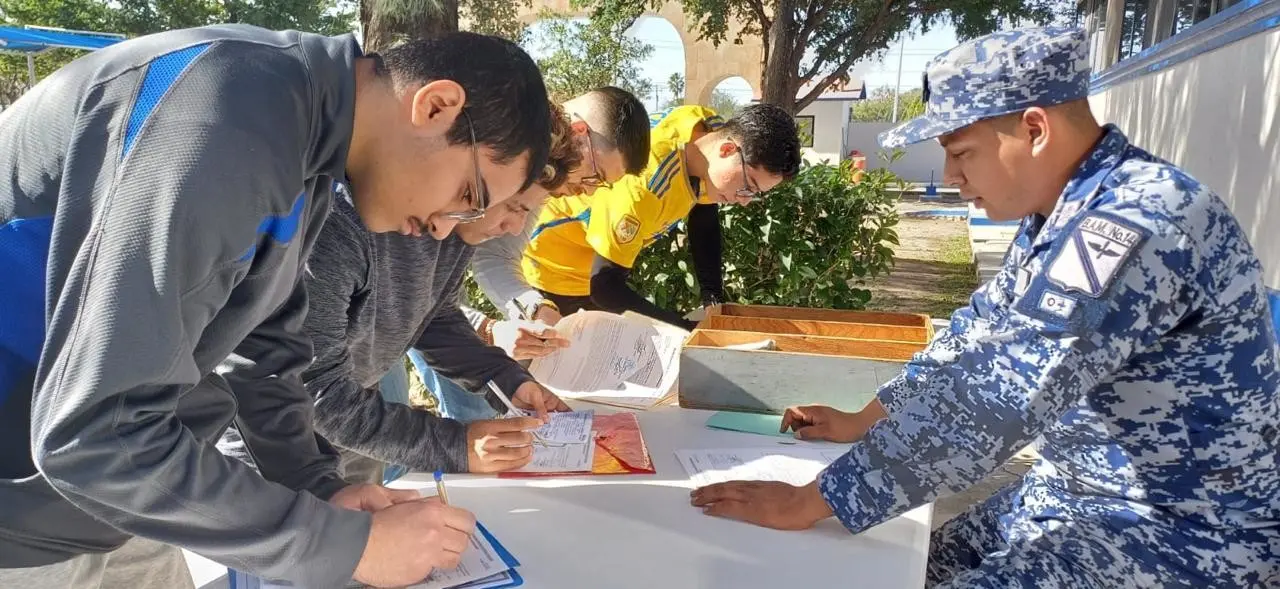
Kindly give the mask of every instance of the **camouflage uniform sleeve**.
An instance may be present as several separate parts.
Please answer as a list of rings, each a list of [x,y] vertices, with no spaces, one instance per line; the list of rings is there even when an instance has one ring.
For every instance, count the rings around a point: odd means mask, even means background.
[[[1149,348],[1199,303],[1204,291],[1196,282],[1203,265],[1191,238],[1174,224],[1134,208],[1114,207],[1083,212],[1070,221],[1020,295],[1005,295],[1000,285],[984,287],[952,324],[965,329],[938,339],[899,378],[887,385],[889,415],[818,477],[821,493],[838,518],[852,531],[859,532],[944,494],[964,490],[1035,439],[1134,354]]]
[[[948,328],[937,335],[924,352],[916,354],[906,364],[903,371],[879,388],[876,397],[889,415],[894,414],[920,392],[934,371],[947,368],[955,358],[955,354],[966,347],[968,330],[974,326],[975,308],[979,301],[991,299],[1002,280],[997,276],[981,286],[971,297],[970,304],[955,311],[952,315]],[[1000,274],[1008,273],[1008,268],[1001,268]]]

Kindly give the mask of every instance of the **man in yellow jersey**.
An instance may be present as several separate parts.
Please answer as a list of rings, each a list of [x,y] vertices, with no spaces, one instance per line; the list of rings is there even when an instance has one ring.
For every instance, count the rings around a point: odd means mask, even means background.
[[[641,175],[629,175],[586,196],[574,196],[548,201],[540,215],[522,259],[524,279],[567,314],[583,308],[620,312],[630,310],[679,326],[692,327],[678,312],[660,308],[629,288],[626,280],[641,250],[689,218],[690,245],[704,305],[720,303],[723,299],[719,204],[746,204],[799,172],[800,148],[795,120],[778,106],[753,103],[726,122],[708,108],[692,105],[682,106],[651,116],[649,164]]]

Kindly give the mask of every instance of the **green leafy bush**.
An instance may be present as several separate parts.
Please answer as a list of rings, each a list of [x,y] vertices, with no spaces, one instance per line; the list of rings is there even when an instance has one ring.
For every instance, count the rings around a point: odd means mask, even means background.
[[[872,293],[861,286],[866,279],[888,272],[893,263],[893,245],[898,244],[896,198],[888,189],[901,181],[885,168],[866,171],[860,183],[852,183],[849,162],[838,165],[807,165],[796,178],[776,188],[759,201],[744,207],[721,207],[727,302],[790,306],[849,309],[864,308]],[[662,307],[688,311],[701,305],[686,236],[681,228],[645,249],[632,273],[632,287]]]
[[[474,279],[474,270],[468,269],[465,275],[463,285],[465,292],[465,296],[469,306],[484,313],[491,318],[502,318],[503,314],[494,306]]]

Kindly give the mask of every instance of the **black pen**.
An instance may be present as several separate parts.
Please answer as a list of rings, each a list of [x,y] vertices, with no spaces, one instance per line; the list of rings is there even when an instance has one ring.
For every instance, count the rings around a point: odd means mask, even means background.
[[[527,307],[517,298],[512,300],[513,303],[517,308],[521,317],[523,320],[532,322],[534,320]]]
[[[535,320],[533,316],[525,305],[517,298],[512,300],[512,303],[516,306],[522,319],[527,322],[533,323]],[[547,338],[542,336],[541,332],[536,333],[529,331],[530,334],[542,341],[544,346]]]

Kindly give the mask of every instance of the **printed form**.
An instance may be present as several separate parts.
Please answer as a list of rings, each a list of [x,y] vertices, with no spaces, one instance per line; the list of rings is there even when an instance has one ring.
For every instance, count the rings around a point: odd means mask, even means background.
[[[533,431],[533,435],[541,442],[565,444],[584,444],[591,440],[591,436],[594,413],[593,409],[584,411],[562,412],[548,412],[548,422],[538,429]]]
[[[827,449],[784,447],[774,448],[749,448],[686,450],[676,450],[676,457],[696,487],[737,480],[786,482],[793,485],[802,486],[812,482],[823,469],[844,453],[838,449]]]
[[[511,567],[501,556],[485,536],[478,530],[471,536],[470,545],[462,555],[461,562],[456,568],[449,570],[434,570],[424,582],[410,586],[408,589],[446,589],[460,586],[491,578],[510,571]]]
[[[555,328],[572,342],[570,347],[533,361],[529,371],[540,383],[562,397],[644,408],[655,403],[671,390],[676,381],[681,344],[688,333],[674,327],[649,322],[632,317],[596,311],[580,311],[563,319]]]
[[[586,443],[561,444],[536,441],[533,445],[533,454],[532,461],[524,467],[510,472],[537,473],[587,473],[592,470],[594,457],[595,444],[593,440]]]

